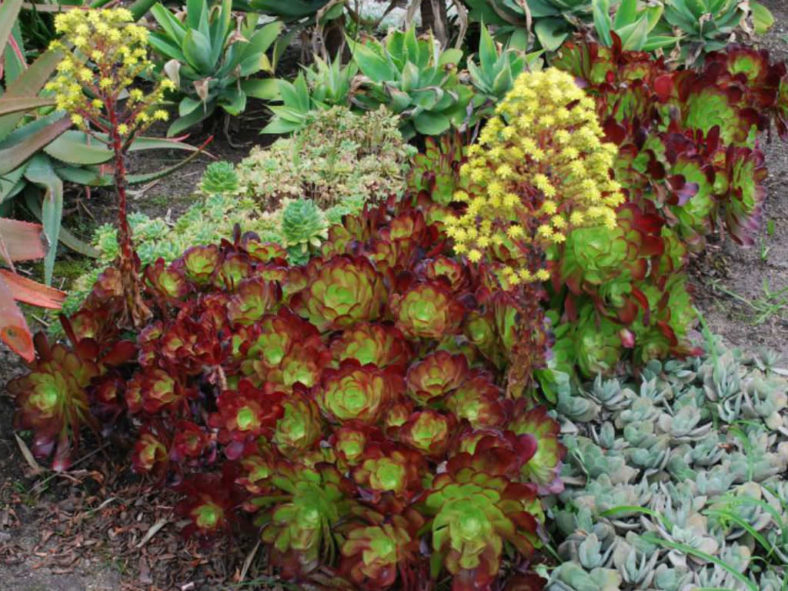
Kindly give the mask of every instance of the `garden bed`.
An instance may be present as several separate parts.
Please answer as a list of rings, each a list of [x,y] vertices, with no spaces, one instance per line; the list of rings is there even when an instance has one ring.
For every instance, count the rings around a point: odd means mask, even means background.
[[[261,588],[279,589],[264,562],[263,551],[256,548],[253,537],[243,540],[219,540],[213,546],[200,546],[197,541],[183,543],[173,511],[176,497],[117,467],[121,465],[108,449],[86,445],[68,475],[36,474],[13,434],[11,423],[13,409],[9,396],[0,396],[0,584],[16,591],[51,590],[55,591],[158,590],[203,591],[235,588],[234,583],[257,581]],[[697,304],[710,330],[722,336],[728,344],[753,351],[768,347],[781,353],[784,367],[788,355],[788,203],[788,146],[777,141],[765,146],[769,174],[764,219],[773,222],[765,226],[755,246],[745,250],[725,239],[710,243],[693,266],[692,282]],[[132,209],[151,215],[179,214],[188,207],[189,199],[172,197],[191,193],[209,159],[202,158],[132,197]],[[780,0],[765,0],[775,15],[776,25],[763,41],[776,59],[788,58],[788,8]],[[237,163],[249,149],[231,147],[220,130],[209,151],[218,157]],[[5,350],[0,350],[0,385],[23,371],[23,365]],[[87,204],[99,222],[113,220],[109,196],[98,194]],[[233,142],[256,142],[260,138],[244,125],[245,132],[233,135]],[[144,171],[149,163],[135,162]]]

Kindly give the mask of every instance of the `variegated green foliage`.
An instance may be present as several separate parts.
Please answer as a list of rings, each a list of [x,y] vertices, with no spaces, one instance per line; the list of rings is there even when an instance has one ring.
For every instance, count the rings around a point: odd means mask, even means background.
[[[567,485],[550,511],[563,540],[558,551],[565,562],[553,572],[548,591],[656,589],[662,591],[702,588],[778,591],[785,579],[788,560],[788,487],[783,479],[788,461],[788,446],[784,435],[788,426],[788,381],[773,370],[774,355],[748,356],[724,349],[716,342],[707,357],[647,363],[637,378],[630,374],[618,379],[598,379],[579,388],[567,388],[560,393],[557,408],[562,419],[562,439],[569,452],[563,476]]]

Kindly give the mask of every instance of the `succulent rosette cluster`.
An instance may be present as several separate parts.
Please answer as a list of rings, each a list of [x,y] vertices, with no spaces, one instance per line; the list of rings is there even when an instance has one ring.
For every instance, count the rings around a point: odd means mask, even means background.
[[[618,145],[619,151],[615,165],[616,179],[628,188],[630,202],[658,211],[689,247],[699,249],[703,247],[705,236],[721,225],[735,241],[751,245],[760,222],[766,172],[757,137],[774,122],[781,136],[786,137],[786,121],[783,95],[788,85],[788,72],[784,63],[770,63],[768,52],[741,46],[730,45],[725,51],[709,53],[701,69],[675,70],[644,52],[622,51],[619,45],[608,48],[593,44],[567,43],[552,64],[583,80],[588,93],[595,98],[599,117],[608,139]]]
[[[115,329],[97,331],[90,319],[110,323],[119,308],[111,277],[103,279],[73,322],[84,337],[72,332],[73,351],[60,346],[34,364],[31,373],[13,386],[22,407],[20,418],[48,442],[79,433],[80,425],[127,430],[137,439],[132,451],[134,470],[175,484],[186,496],[178,510],[201,536],[228,529],[238,520],[254,521],[282,578],[307,586],[327,577],[336,589],[435,589],[449,582],[457,591],[500,588],[512,575],[503,565],[513,565],[523,578],[541,545],[541,495],[561,489],[557,476],[563,454],[556,422],[529,398],[507,396],[505,361],[514,344],[519,292],[496,291],[495,276],[483,265],[470,266],[453,256],[437,229],[410,202],[393,202],[351,218],[330,232],[321,254],[304,266],[289,265],[283,248],[263,245],[251,234],[215,245],[194,247],[170,264],[160,262],[146,269],[145,299],[155,314],[133,344],[121,341]],[[128,354],[108,362],[100,353],[120,346]],[[47,456],[52,444],[36,446],[38,456]]]

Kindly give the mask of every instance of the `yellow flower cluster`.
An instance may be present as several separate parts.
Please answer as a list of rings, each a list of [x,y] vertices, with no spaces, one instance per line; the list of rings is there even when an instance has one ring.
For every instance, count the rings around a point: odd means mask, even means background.
[[[57,67],[57,76],[44,87],[54,93],[57,108],[69,113],[74,124],[81,129],[87,130],[91,121],[103,131],[98,123],[111,108],[119,116],[115,126],[122,136],[139,132],[156,120],[166,120],[169,113],[156,107],[161,101],[165,92],[174,88],[173,82],[165,79],[148,94],[137,88],[128,90],[137,77],[151,71],[152,66],[147,53],[148,31],[144,27],[134,24],[131,12],[123,8],[95,10],[73,10],[57,15],[55,25],[62,38],[52,43],[49,48],[62,52],[64,57]],[[119,104],[125,97],[124,108]]]
[[[450,217],[446,222],[448,235],[455,241],[455,251],[465,254],[471,262],[477,262],[486,257],[505,261],[503,276],[507,285],[547,280],[549,275],[542,262],[546,250],[565,241],[568,232],[577,227],[591,225],[616,226],[616,207],[624,201],[619,185],[609,175],[617,147],[602,141],[603,133],[596,116],[594,101],[578,88],[570,74],[552,68],[542,71],[524,73],[517,78],[512,89],[498,106],[495,115],[481,131],[478,143],[468,148],[469,160],[461,169],[462,189],[455,194],[455,200],[467,203],[463,215]],[[504,258],[496,255],[502,252],[509,253]]]

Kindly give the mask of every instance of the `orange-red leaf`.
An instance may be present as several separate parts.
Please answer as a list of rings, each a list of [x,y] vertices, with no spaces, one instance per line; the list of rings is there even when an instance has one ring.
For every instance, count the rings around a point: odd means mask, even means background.
[[[32,260],[43,258],[47,253],[42,238],[42,225],[4,218],[0,218],[0,255],[9,266],[13,261]]]
[[[7,270],[0,269],[0,278],[4,281],[12,296],[15,300],[43,308],[56,309],[60,308],[67,294],[62,291],[26,278]]]
[[[33,360],[35,355],[32,337],[24,316],[17,306],[11,293],[3,278],[0,278],[0,339],[7,344],[9,348],[29,362]]]

